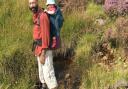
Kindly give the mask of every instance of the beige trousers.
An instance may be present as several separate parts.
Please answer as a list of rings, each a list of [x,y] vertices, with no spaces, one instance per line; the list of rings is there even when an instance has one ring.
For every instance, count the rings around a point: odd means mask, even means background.
[[[53,57],[52,50],[47,50],[45,56],[46,60],[45,58],[45,64],[41,64],[39,60],[39,57],[37,57],[38,63],[39,74],[39,78],[41,82],[42,83],[46,83],[49,89],[52,89],[58,86],[55,75],[54,71],[53,62]]]

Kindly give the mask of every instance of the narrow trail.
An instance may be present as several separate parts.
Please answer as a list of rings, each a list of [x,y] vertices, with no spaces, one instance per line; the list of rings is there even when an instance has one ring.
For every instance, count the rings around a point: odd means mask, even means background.
[[[69,59],[65,60],[61,59],[62,60],[56,60],[54,63],[55,72],[59,86],[58,88],[61,89],[66,89],[64,88],[68,86],[68,87],[70,86],[65,83],[69,82],[68,83],[71,81],[66,81],[66,78],[65,80],[66,74],[69,76],[67,76],[69,80],[71,76],[70,75],[68,71],[70,66],[72,63],[73,62]]]
[[[55,70],[57,78],[59,85],[58,89],[79,89],[81,78],[81,73],[77,66],[73,63],[72,59],[59,59],[61,60],[57,60],[54,62],[55,68]]]

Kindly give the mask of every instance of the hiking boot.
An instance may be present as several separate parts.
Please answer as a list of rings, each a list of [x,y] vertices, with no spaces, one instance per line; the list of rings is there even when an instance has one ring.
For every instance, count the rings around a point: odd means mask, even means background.
[[[42,83],[42,88],[40,89],[47,89],[47,87],[45,83]]]

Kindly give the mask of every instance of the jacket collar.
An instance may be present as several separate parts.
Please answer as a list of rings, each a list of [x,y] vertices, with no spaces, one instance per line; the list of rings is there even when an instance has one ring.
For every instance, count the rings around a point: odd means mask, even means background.
[[[38,12],[33,14],[33,18],[37,18],[40,13],[44,11],[43,10],[41,7],[39,7]]]

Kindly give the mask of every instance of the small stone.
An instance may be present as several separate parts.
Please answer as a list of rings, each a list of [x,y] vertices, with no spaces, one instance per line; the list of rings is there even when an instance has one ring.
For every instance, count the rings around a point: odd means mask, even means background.
[[[96,21],[100,26],[101,24],[101,26],[105,24],[105,20],[101,19],[97,19]]]
[[[71,77],[70,74],[66,74],[65,77],[65,79],[69,79]]]
[[[101,59],[106,60],[109,58],[106,56],[105,56]]]

